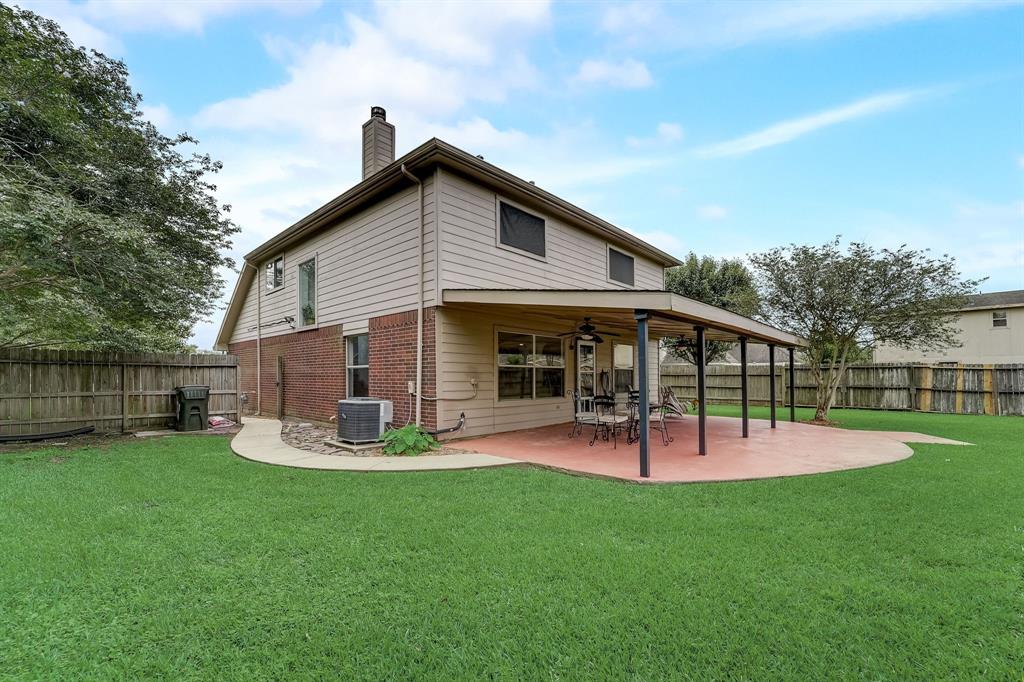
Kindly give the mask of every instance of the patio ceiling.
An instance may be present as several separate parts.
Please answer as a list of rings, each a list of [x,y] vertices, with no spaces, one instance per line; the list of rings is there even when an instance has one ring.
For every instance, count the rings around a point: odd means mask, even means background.
[[[755,342],[791,347],[807,346],[802,338],[737,314],[669,292],[660,291],[610,290],[515,290],[493,289],[444,289],[442,302],[447,306],[484,311],[498,307],[504,312],[526,319],[556,320],[565,323],[567,332],[575,327],[583,317],[590,317],[596,325],[631,332],[638,329],[634,311],[645,310],[651,313],[649,332],[652,338],[671,336],[696,337],[695,327],[704,326],[707,340],[737,341],[741,336]]]

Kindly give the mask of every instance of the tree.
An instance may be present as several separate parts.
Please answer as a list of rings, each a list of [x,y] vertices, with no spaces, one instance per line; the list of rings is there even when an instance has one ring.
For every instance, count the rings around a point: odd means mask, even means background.
[[[877,249],[862,243],[851,243],[843,253],[838,237],[822,246],[784,246],[750,257],[762,295],[763,316],[770,323],[806,338],[810,345],[803,352],[816,383],[816,420],[826,421],[848,362],[858,353],[869,351],[882,343],[908,348],[936,349],[956,345],[955,313],[982,280],[962,280],[953,257],[932,258],[927,251],[910,250],[904,245],[895,250]]]
[[[224,284],[218,269],[234,265],[222,253],[237,228],[226,216],[230,207],[217,205],[209,179],[221,166],[207,155],[181,150],[198,142],[186,134],[168,138],[142,117],[139,95],[131,89],[125,64],[75,46],[55,23],[29,12],[0,4],[0,245],[0,347],[45,345],[118,350],[181,350],[194,324],[210,314]]]
[[[691,252],[682,265],[672,268],[666,274],[666,289],[675,293],[749,317],[756,315],[759,308],[759,298],[753,275],[740,259],[725,259],[719,260],[706,256],[700,258]],[[696,346],[694,341],[683,338],[669,338],[664,341],[665,346],[674,356],[696,365]],[[733,344],[721,341],[706,341],[706,365],[724,358]]]

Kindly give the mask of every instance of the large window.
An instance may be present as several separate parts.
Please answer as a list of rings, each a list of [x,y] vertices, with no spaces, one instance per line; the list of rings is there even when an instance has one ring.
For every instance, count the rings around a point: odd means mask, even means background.
[[[617,250],[613,248],[609,247],[608,251],[609,279],[631,286],[635,285],[634,270],[635,265],[633,257]]]
[[[316,258],[301,263],[298,268],[299,306],[299,314],[300,328],[316,324]]]
[[[277,289],[283,285],[284,277],[284,258],[282,256],[274,259],[266,264],[266,290],[272,290]]]
[[[1008,322],[1007,315],[1006,311],[996,311],[992,313],[992,327],[1008,327]]]
[[[369,359],[368,334],[347,336],[347,351],[346,356],[348,397],[369,397]]]
[[[499,241],[503,245],[541,257],[546,257],[545,223],[543,219],[504,202],[499,202]]]
[[[565,362],[562,339],[555,337],[506,332],[499,332],[497,356],[498,372],[498,400],[525,400],[556,397],[561,397],[564,393]]]
[[[632,345],[619,344],[615,344],[613,352],[614,388],[614,392],[618,395],[625,395],[633,388],[634,372],[634,350]]]

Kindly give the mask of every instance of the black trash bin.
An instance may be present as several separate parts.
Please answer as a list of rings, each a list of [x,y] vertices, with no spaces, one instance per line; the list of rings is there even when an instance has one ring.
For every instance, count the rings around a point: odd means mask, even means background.
[[[202,385],[176,386],[177,410],[176,431],[202,431],[208,429],[208,410],[209,386]]]

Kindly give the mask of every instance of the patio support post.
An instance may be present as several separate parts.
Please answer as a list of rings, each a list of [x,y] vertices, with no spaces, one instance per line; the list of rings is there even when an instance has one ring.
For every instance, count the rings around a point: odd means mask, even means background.
[[[640,476],[644,478],[650,478],[649,443],[650,417],[649,383],[648,344],[648,322],[650,315],[648,311],[639,309],[634,312],[637,323],[637,335],[639,374],[639,440],[640,462]]]
[[[788,388],[790,408],[790,422],[796,422],[795,407],[795,372],[794,361],[795,351],[793,347],[788,348],[788,361],[789,365],[788,372]]]
[[[739,337],[740,353],[741,375],[741,402],[742,424],[742,438],[749,438],[749,401],[747,355],[747,337]]]
[[[695,356],[697,377],[698,423],[698,454],[705,457],[707,453],[706,438],[706,353],[705,328],[701,326],[696,326],[696,352]]]
[[[769,373],[770,415],[771,428],[776,429],[776,381],[775,344],[767,344],[769,356]]]

